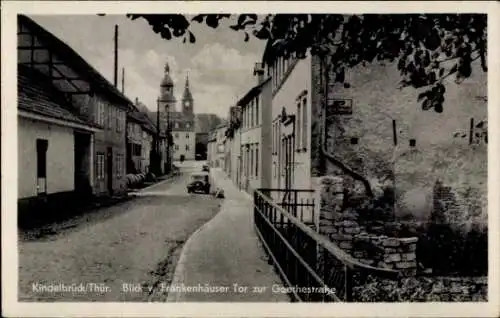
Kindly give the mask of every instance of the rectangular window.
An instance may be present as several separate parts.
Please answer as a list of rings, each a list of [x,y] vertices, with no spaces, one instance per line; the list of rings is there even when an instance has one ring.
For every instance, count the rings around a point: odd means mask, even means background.
[[[119,154],[117,154],[115,158],[115,173],[117,178],[119,178],[121,175],[121,155]]]
[[[179,150],[179,145],[175,145],[174,149],[175,147],[175,150]]]
[[[189,145],[186,145],[185,148],[186,151],[189,151]]]
[[[306,150],[308,143],[308,123],[307,104],[307,97],[304,97],[303,101],[302,110],[303,119],[302,120],[303,125],[302,132],[302,147],[304,151]]]
[[[103,153],[97,153],[96,156],[96,176],[97,180],[104,180],[105,172],[105,154]]]
[[[186,133],[186,139],[189,139],[189,133]]]
[[[251,122],[250,123],[250,127],[254,127],[254,110],[253,103],[250,103],[250,118]]]
[[[276,130],[277,125],[276,121],[274,124],[273,131],[273,153],[276,154],[276,136],[277,128]]]
[[[249,112],[248,105],[245,109],[245,128],[248,128],[249,124],[249,115],[248,117]]]
[[[120,111],[120,117],[121,115],[120,122],[121,127],[120,131],[123,131],[125,129],[126,123],[126,112],[122,111]],[[139,127],[139,131],[141,131],[141,127]]]
[[[117,109],[116,110],[116,114],[115,121],[116,131],[119,132],[121,131],[121,111]]]
[[[272,154],[274,154],[274,146],[275,148],[274,142],[275,138],[274,140],[275,136],[275,123],[273,123],[272,126]]]
[[[106,121],[106,127],[107,129],[111,129],[112,115],[113,117],[112,113],[113,107],[109,106],[106,109],[107,116]]]
[[[279,152],[280,143],[279,145],[280,134],[279,136],[280,130],[279,132],[280,125],[279,119],[276,123],[276,130],[275,139],[276,137],[275,144],[275,153],[278,154]]]
[[[100,109],[101,115],[101,123],[103,127],[105,127],[107,122],[106,119],[106,105],[102,102],[100,102],[101,111]]]
[[[259,175],[259,144],[256,144],[255,155],[256,159],[255,160],[255,176],[258,177]]]
[[[296,145],[296,149],[299,150],[301,149],[301,119],[302,121],[301,114],[301,101],[298,101],[297,106],[297,134]]]
[[[250,166],[249,168],[250,172],[249,174],[250,176],[253,175],[253,145],[250,145]]]
[[[257,96],[255,101],[256,113],[256,125],[258,126],[260,123],[259,105],[259,96]]]
[[[104,126],[104,108],[102,103],[98,100],[97,99],[95,106],[95,121],[98,125],[103,126]]]

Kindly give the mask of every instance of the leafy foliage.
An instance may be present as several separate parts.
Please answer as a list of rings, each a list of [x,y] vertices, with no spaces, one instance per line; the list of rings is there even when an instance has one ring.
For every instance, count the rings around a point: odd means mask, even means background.
[[[354,287],[354,300],[360,302],[415,302],[444,301],[460,301],[464,302],[471,301],[487,301],[487,286],[482,278],[475,279],[471,278],[455,279],[457,280],[435,277],[409,277],[396,281],[392,281],[370,277],[365,285]]]
[[[326,64],[334,74],[335,81],[343,83],[346,88],[350,88],[350,83],[345,82],[345,70],[360,64],[365,65],[374,61],[396,61],[402,78],[400,87],[429,88],[419,95],[423,110],[433,109],[438,113],[442,113],[445,93],[444,78],[455,74],[457,84],[472,75],[472,61],[480,58],[482,70],[486,72],[487,20],[485,14],[423,14],[401,15],[377,14],[355,15],[325,14],[280,14],[259,16],[255,14],[239,14],[234,17],[235,24],[229,26],[232,30],[243,33],[245,41],[249,41],[251,35],[258,39],[268,41],[269,45],[263,61],[270,64],[277,56],[293,56],[303,58],[308,50],[324,58]],[[193,21],[215,29],[221,25],[221,21],[231,18],[231,14],[202,14],[193,16],[189,21],[185,15],[173,14],[157,15],[135,14],[127,14],[133,20],[140,18],[145,19],[154,31],[167,40],[174,38],[182,38],[184,42],[195,43],[196,39],[190,28]]]

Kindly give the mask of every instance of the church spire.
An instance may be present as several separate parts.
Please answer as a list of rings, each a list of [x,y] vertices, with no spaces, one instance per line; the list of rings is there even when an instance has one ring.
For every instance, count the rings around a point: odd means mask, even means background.
[[[186,77],[185,87],[183,97],[182,99],[192,101],[193,99],[190,89],[189,82],[189,74],[187,74]]]
[[[170,72],[170,69],[169,64],[167,61],[164,69],[164,73],[167,74],[171,73]]]

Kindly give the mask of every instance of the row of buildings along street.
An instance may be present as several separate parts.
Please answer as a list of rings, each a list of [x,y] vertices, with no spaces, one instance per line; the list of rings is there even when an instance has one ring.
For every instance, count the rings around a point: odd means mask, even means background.
[[[84,301],[297,301],[323,302],[424,301],[486,301],[488,285],[487,144],[487,77],[480,59],[471,60],[471,75],[459,82],[445,76],[446,97],[433,112],[423,111],[418,89],[397,86],[402,76],[398,61],[379,60],[342,69],[342,77],[318,51],[290,52],[270,38],[249,72],[255,81],[234,103],[218,106],[228,108],[226,118],[198,111],[203,107],[195,100],[196,84],[187,71],[181,82],[172,78],[174,64],[164,60],[155,70],[163,72],[155,105],[147,105],[139,98],[129,99],[118,83],[118,26],[115,30],[114,84],[109,82],[74,50],[27,16],[19,16],[18,27],[19,244],[19,299],[43,301],[71,300]],[[86,293],[48,293],[34,287],[57,282],[87,285]],[[208,183],[204,194],[193,194],[188,185]],[[199,290],[188,292],[182,288],[200,284]],[[168,286],[182,291],[170,292]]]
[[[116,82],[112,84],[70,47],[29,17],[20,15],[18,21],[18,127],[19,161],[18,212],[20,242],[19,249],[19,300],[26,301],[82,300],[87,301],[148,301],[149,294],[141,286],[155,286],[159,300],[167,294],[160,290],[171,278],[181,249],[190,234],[219,211],[219,201],[210,196],[188,197],[185,188],[190,171],[201,171],[201,162],[194,159],[205,159],[209,130],[222,122],[217,115],[209,113],[194,113],[195,103],[187,75],[183,84],[182,101],[176,101],[174,94],[175,84],[171,77],[168,60],[160,70],[163,78],[158,84],[157,105],[146,106],[139,98],[129,99]],[[75,286],[84,283],[91,288],[91,292],[82,294],[45,292],[48,285],[54,287],[57,282]],[[146,186],[153,186],[154,195],[134,198],[130,195]],[[115,28],[115,41],[118,42],[118,28]],[[188,163],[183,165],[175,164],[180,161]],[[115,77],[119,71],[115,64]],[[181,103],[181,111],[176,110]]]
[[[303,56],[287,54],[283,48],[268,42],[261,61],[256,61],[253,73],[256,82],[229,110],[227,122],[214,129],[210,134],[208,159],[210,166],[222,168],[235,186],[253,197],[255,209],[254,218],[256,230],[266,249],[274,258],[275,269],[293,286],[317,286],[314,277],[321,277],[321,283],[338,290],[335,296],[315,295],[297,292],[292,297],[303,300],[394,300],[447,301],[484,299],[486,291],[487,246],[487,140],[481,127],[487,116],[487,78],[478,60],[472,63],[472,76],[463,82],[445,80],[447,91],[443,109],[431,113],[423,111],[413,89],[397,87],[400,76],[398,63],[385,61],[356,66],[346,71],[341,81],[320,55],[309,52]],[[388,296],[379,290],[369,297],[365,294],[368,286],[391,290],[399,288],[398,296]],[[362,283],[351,283],[351,278],[363,272],[373,277]]]

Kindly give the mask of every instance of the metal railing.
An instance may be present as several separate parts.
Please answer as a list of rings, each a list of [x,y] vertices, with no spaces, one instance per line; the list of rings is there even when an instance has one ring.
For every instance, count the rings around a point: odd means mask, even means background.
[[[260,192],[273,200],[277,205],[281,207],[293,216],[305,224],[315,229],[315,209],[314,190],[310,189],[259,189]]]
[[[327,238],[319,234],[312,228],[304,223],[289,211],[294,211],[299,207],[297,201],[288,201],[282,208],[283,203],[277,203],[273,201],[273,192],[295,191],[293,190],[264,189],[254,191],[254,224],[258,235],[271,261],[277,270],[287,288],[287,290],[294,301],[319,302],[343,301],[348,302],[353,300],[352,287],[362,283],[369,275],[394,279],[399,278],[399,271],[374,267],[364,264],[356,260]],[[310,190],[295,190],[297,194],[301,193],[310,192]],[[293,202],[298,206],[291,208]],[[314,205],[314,201],[308,204]]]

